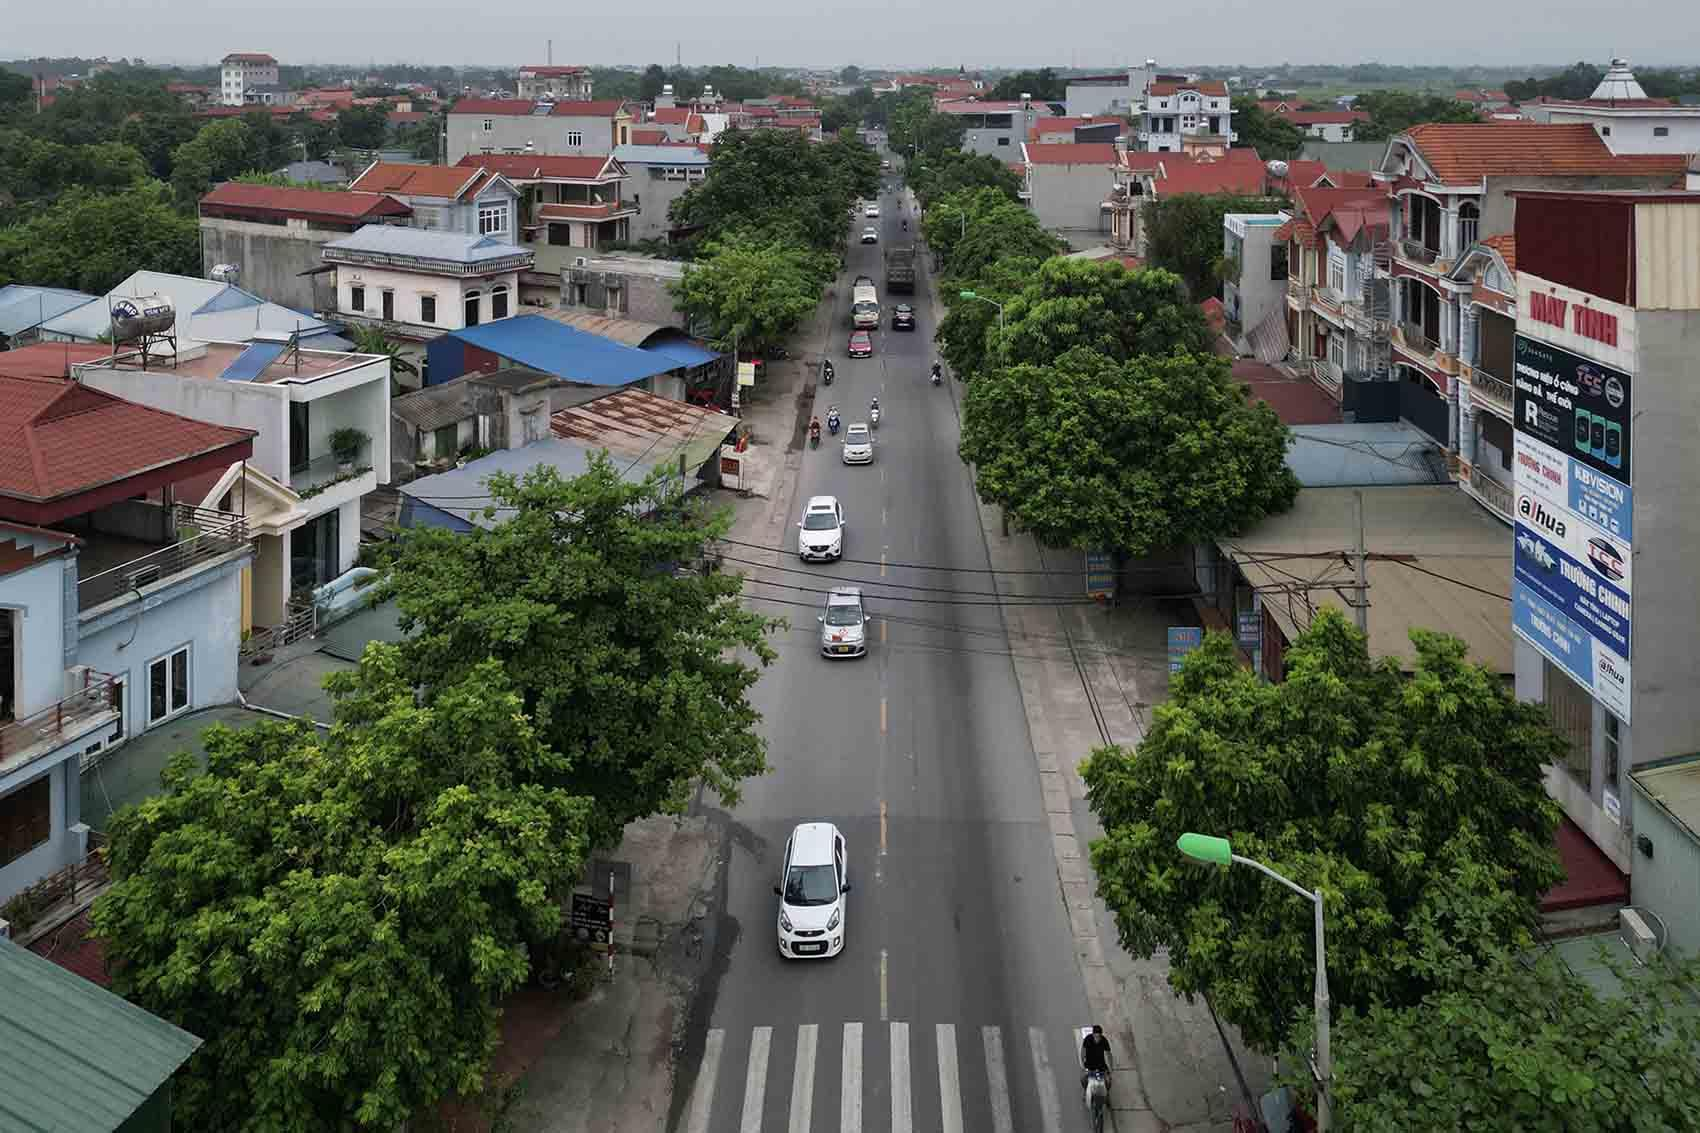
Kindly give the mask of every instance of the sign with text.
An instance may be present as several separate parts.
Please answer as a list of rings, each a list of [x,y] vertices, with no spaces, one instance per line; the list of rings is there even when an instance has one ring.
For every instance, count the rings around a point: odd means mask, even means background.
[[[1533,590],[1513,579],[1513,630],[1548,659],[1565,671],[1597,700],[1626,723],[1630,721],[1630,670],[1627,660],[1614,655]]]
[[[1088,550],[1085,555],[1086,590],[1088,597],[1095,599],[1113,599],[1115,592],[1115,574],[1113,553],[1102,550]]]
[[[753,387],[756,382],[756,365],[752,362],[740,362],[737,366],[737,386],[742,387]]]
[[[1585,550],[1563,543],[1556,542],[1525,523],[1520,515],[1514,531],[1514,581],[1531,588],[1585,631],[1625,658],[1630,655],[1630,591],[1628,545],[1602,535],[1582,534]]]
[[[1203,631],[1200,627],[1171,627],[1167,631],[1169,673],[1173,674],[1178,673],[1187,654],[1200,647],[1202,643]]]
[[[1518,333],[1514,347],[1515,427],[1518,434],[1527,436],[1625,484],[1631,483],[1631,404],[1629,375]]]
[[[607,943],[612,927],[612,910],[611,901],[591,894],[574,893],[571,900],[570,921],[574,933],[580,940],[603,944]]]
[[[1633,538],[1633,494],[1628,486],[1524,434],[1515,436],[1514,476],[1516,491],[1534,496],[1549,508],[1571,512],[1611,535],[1626,540]]]

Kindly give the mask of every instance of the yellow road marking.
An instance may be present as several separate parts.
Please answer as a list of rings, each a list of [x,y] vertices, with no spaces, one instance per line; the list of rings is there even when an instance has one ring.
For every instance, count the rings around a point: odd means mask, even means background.
[[[887,722],[888,718],[886,697],[882,697],[880,701],[880,731],[882,735],[887,733]]]

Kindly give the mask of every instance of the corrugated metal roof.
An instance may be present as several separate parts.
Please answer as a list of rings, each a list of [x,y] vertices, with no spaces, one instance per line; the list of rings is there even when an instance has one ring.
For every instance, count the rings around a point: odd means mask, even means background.
[[[116,1130],[199,1048],[202,1040],[88,981],[5,940],[0,940],[0,1047],[6,1051],[7,1072],[0,1076],[0,1126],[10,1129],[71,1130],[87,1133]]]
[[[641,349],[673,359],[681,366],[697,366],[709,364],[719,359],[722,355],[703,346],[695,340],[681,336],[671,336],[662,338],[645,344]]]
[[[41,329],[47,334],[91,341],[110,331],[109,298],[160,295],[170,298],[177,313],[176,330],[181,340],[244,342],[260,331],[303,332],[303,337],[327,330],[329,326],[320,320],[263,299],[224,282],[143,270],[130,275],[98,302],[84,304],[44,323]]]
[[[579,442],[552,438],[518,448],[494,452],[460,467],[417,479],[399,488],[400,493],[428,507],[475,526],[493,528],[503,521],[504,512],[487,518],[482,509],[495,503],[487,494],[487,481],[492,474],[500,472],[522,475],[534,467],[547,466],[555,469],[568,480],[587,472],[596,449]],[[618,464],[622,479],[634,483],[643,480],[654,465],[627,460]]]
[[[528,250],[490,236],[388,225],[365,225],[355,233],[323,245],[324,250],[392,255],[459,263],[473,263],[502,259],[523,253],[528,254]]]
[[[1304,424],[1293,426],[1286,461],[1304,487],[1376,486],[1402,484],[1449,484],[1444,449],[1420,430],[1404,422],[1378,423],[1352,423]]]
[[[676,362],[542,316],[528,314],[453,332],[448,336],[474,344],[497,355],[566,380],[591,385],[622,386],[680,367]]]
[[[639,320],[612,318],[606,316],[560,308],[552,308],[539,312],[542,316],[572,327],[631,346],[640,346],[652,336],[668,329],[662,325]]]
[[[463,376],[446,383],[411,392],[391,400],[390,405],[393,416],[418,429],[432,430],[470,418],[474,413],[470,391]]]
[[[625,390],[551,414],[551,430],[557,438],[578,442],[592,449],[606,450],[624,463],[635,460],[644,468],[674,468],[683,454],[687,469],[694,473],[720,446],[739,420],[731,415],[635,390]]]
[[[687,167],[706,167],[709,163],[709,156],[693,144],[628,144],[615,147],[613,156],[623,164],[654,164]],[[633,131],[634,136],[640,131]]]
[[[11,335],[38,325],[94,300],[98,297],[79,291],[15,284],[0,287],[0,334]]]

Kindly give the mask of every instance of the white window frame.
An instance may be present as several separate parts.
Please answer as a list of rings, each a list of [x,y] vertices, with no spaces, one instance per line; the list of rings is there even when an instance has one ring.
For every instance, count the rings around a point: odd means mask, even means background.
[[[506,203],[495,205],[479,205],[477,215],[478,231],[480,235],[500,235],[508,232],[508,209]]]
[[[1345,373],[1347,368],[1347,355],[1344,335],[1336,332],[1328,335],[1328,360],[1341,374]]]
[[[584,136],[582,131],[576,130],[569,130],[566,134],[566,145],[570,147],[582,147],[584,144]]]
[[[145,669],[147,679],[146,698],[144,710],[147,728],[152,728],[190,710],[193,704],[193,694],[192,643],[185,643],[149,660]],[[156,666],[164,666],[166,684],[166,705],[163,715],[155,715],[152,694]],[[182,703],[173,704],[171,679],[175,661],[180,655],[183,659],[184,682]]]

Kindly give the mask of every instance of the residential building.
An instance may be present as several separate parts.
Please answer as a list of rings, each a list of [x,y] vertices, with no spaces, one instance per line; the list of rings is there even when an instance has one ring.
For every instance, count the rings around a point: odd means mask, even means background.
[[[492,99],[464,98],[455,103],[446,114],[447,160],[455,164],[469,154],[610,154],[616,145],[627,144],[634,117],[625,103],[619,99],[542,101],[500,98]]]
[[[1688,154],[1700,151],[1700,105],[1682,105],[1663,98],[1648,98],[1625,59],[1614,59],[1600,83],[1587,100],[1537,99],[1518,108],[1525,118],[1538,122],[1561,123],[1584,123],[1593,127],[1612,152],[1621,154],[1648,153]]]
[[[1454,99],[1472,108],[1484,117],[1511,105],[1510,96],[1503,90],[1477,89],[1462,89],[1455,92]]]
[[[631,203],[639,210],[628,222],[628,240],[669,239],[673,229],[670,213],[671,205],[690,188],[705,179],[710,157],[702,146],[681,144],[634,144],[616,147],[612,156],[628,171]],[[633,130],[634,139],[644,131]]]
[[[520,274],[533,268],[534,253],[499,234],[483,235],[372,225],[322,246],[324,264],[335,266],[335,317],[347,323],[373,327],[410,344],[423,343],[449,331],[513,317],[519,302]],[[411,344],[403,350],[410,362],[425,352]]]
[[[1351,110],[1310,110],[1294,108],[1283,102],[1277,105],[1286,108],[1275,112],[1277,116],[1299,128],[1307,138],[1329,143],[1349,143],[1354,141],[1354,131],[1358,124],[1367,121],[1370,117],[1367,112]]]
[[[366,168],[351,184],[351,190],[386,194],[405,203],[412,211],[412,227],[434,231],[488,237],[510,244],[520,243],[519,190],[498,173],[482,166],[447,166],[403,164],[378,161]]]
[[[1087,115],[1072,117],[1038,117],[1029,131],[1028,141],[1045,144],[1098,142],[1113,143],[1128,130],[1128,120],[1117,117]]]
[[[1065,90],[1065,114],[1071,117],[1099,116],[1130,117],[1137,115],[1145,84],[1145,70],[1133,69],[1125,72],[1094,75],[1072,76],[1067,80]],[[1148,63],[1147,67],[1154,67],[1154,63]]]
[[[590,69],[582,66],[530,65],[519,68],[517,80],[517,94],[520,99],[536,101],[549,100],[587,101],[591,99],[593,82]]]
[[[412,219],[412,208],[389,195],[365,192],[333,192],[302,188],[227,182],[215,186],[198,202],[204,274],[212,276],[215,270],[233,267],[248,290],[268,300],[298,310],[309,311],[319,307],[314,286],[321,264],[321,246],[368,224],[407,223]]]
[[[1144,258],[1143,202],[1183,194],[1230,194],[1242,196],[1267,196],[1270,191],[1270,173],[1253,148],[1229,149],[1219,154],[1162,153],[1118,148],[1118,158],[1110,171],[1110,191],[1101,206],[1109,216],[1110,243]]]
[[[339,189],[347,187],[350,180],[349,173],[340,166],[327,161],[295,161],[273,172],[292,185],[305,185]]]
[[[50,960],[0,938],[0,1017],[8,1021],[8,1048],[16,1070],[9,1078],[6,1106],[8,1123],[18,1130],[76,1129],[85,1133],[164,1133],[170,1129],[172,1078],[203,1040]]]
[[[1289,259],[1287,243],[1274,238],[1286,219],[1284,214],[1225,213],[1223,254],[1227,272],[1223,280],[1223,304],[1227,318],[1240,326],[1242,334],[1260,326],[1271,317],[1282,318],[1286,302]]]
[[[245,341],[266,333],[294,335],[315,348],[340,349],[349,345],[331,325],[297,309],[272,302],[223,279],[208,279],[142,270],[132,274],[96,302],[80,305],[38,327],[40,341],[90,343],[112,340],[114,310],[144,300],[151,306],[162,300],[173,309],[172,336],[185,341]]]
[[[1292,364],[1356,412],[1363,383],[1377,381],[1385,384],[1389,376],[1390,313],[1385,272],[1389,262],[1390,209],[1385,187],[1335,188],[1317,186],[1294,189],[1292,219],[1273,233],[1285,245],[1288,274],[1284,315]],[[1444,409],[1425,397],[1392,417],[1412,420],[1447,444]],[[1385,420],[1390,416],[1383,410],[1366,412],[1365,420]]]
[[[550,388],[555,379],[533,370],[500,370],[489,373],[474,371],[448,381],[395,398],[391,403],[391,458],[401,481],[451,467],[462,454],[474,449],[508,449],[544,439],[549,435]]]
[[[1700,594],[1693,585],[1695,555],[1700,549],[1700,474],[1692,458],[1694,423],[1700,419],[1700,391],[1693,380],[1694,344],[1700,337],[1700,245],[1692,238],[1700,222],[1700,174],[1697,167],[1686,191],[1515,191],[1516,319],[1513,347],[1514,389],[1515,560],[1512,623],[1517,635],[1517,695],[1544,704],[1569,750],[1549,774],[1549,787],[1567,813],[1623,872],[1636,875],[1650,851],[1638,848],[1641,817],[1628,775],[1636,769],[1700,750],[1700,701],[1693,686],[1693,642],[1700,629]]]
[[[1143,89],[1138,106],[1139,119],[1137,137],[1139,148],[1154,152],[1181,152],[1184,139],[1217,142],[1223,147],[1230,146],[1237,136],[1232,128],[1232,112],[1228,89],[1222,81],[1161,81],[1149,82]]]
[[[1020,153],[1024,169],[1021,195],[1043,227],[1077,243],[1095,243],[1106,227],[1102,205],[1105,187],[1117,162],[1118,152],[1112,143],[1045,143],[1029,142],[1021,144]]]
[[[680,308],[673,289],[684,277],[685,263],[625,251],[579,257],[562,269],[560,284],[560,310],[565,313],[587,313],[629,319],[661,326],[691,330],[688,317]]]
[[[965,152],[993,156],[1013,164],[1021,160],[1019,150],[1043,108],[1035,106],[1030,97],[1018,100],[1004,101],[959,100],[939,102],[935,108],[938,113],[951,115],[963,124],[964,132],[961,148]]]
[[[1635,906],[1657,910],[1664,927],[1664,945],[1674,957],[1691,957],[1700,953],[1700,755],[1687,754],[1643,761],[1628,773],[1633,785],[1633,819],[1638,852],[1632,876],[1630,899]]]
[[[253,553],[242,516],[187,505],[178,496],[179,487],[253,454],[254,430],[215,425],[150,408],[61,377],[0,377],[0,453],[29,455],[29,459],[0,461],[0,902],[83,859],[90,829],[80,822],[79,759],[185,712],[234,699],[243,601],[241,576]],[[55,347],[40,343],[15,353],[53,355]]]
[[[221,62],[221,79],[218,103],[224,106],[239,107],[257,101],[260,88],[276,88],[279,82],[278,63],[274,57],[266,53],[236,52],[226,55]]]
[[[387,356],[300,349],[282,335],[247,343],[209,342],[179,350],[175,357],[150,356],[144,370],[140,351],[125,346],[103,359],[74,367],[82,384],[154,408],[246,430],[253,435],[252,454],[240,467],[224,459],[189,486],[195,495],[243,517],[255,544],[252,571],[243,585],[242,629],[277,627],[288,618],[291,597],[331,581],[354,565],[358,549],[361,497],[388,480],[390,360]],[[339,430],[354,430],[359,442],[350,459],[332,445]],[[270,492],[247,471],[260,472],[283,493]]]
[[[31,343],[39,338],[39,328],[49,320],[96,301],[98,297],[78,291],[21,284],[0,285],[0,351]]]
[[[1486,235],[1473,244],[1441,280],[1462,305],[1456,378],[1457,424],[1456,450],[1460,487],[1509,524],[1515,517],[1515,484],[1513,432],[1515,400],[1514,342],[1517,319],[1517,262],[1514,234]]]
[[[167,92],[178,97],[191,109],[198,109],[214,101],[215,93],[212,89],[203,85],[182,81],[173,81],[166,84]]]
[[[631,239],[631,223],[639,211],[636,202],[623,198],[623,187],[631,176],[619,160],[611,155],[497,155],[463,157],[461,168],[482,166],[496,172],[518,191],[520,244],[531,248],[536,259],[530,273],[543,278],[521,281],[549,290],[551,299],[562,267],[584,252]]]
[[[644,126],[663,132],[665,141],[682,142],[699,141],[706,129],[704,115],[688,107],[663,107],[659,105],[645,119]],[[634,133],[632,139],[634,143],[639,140]]]

